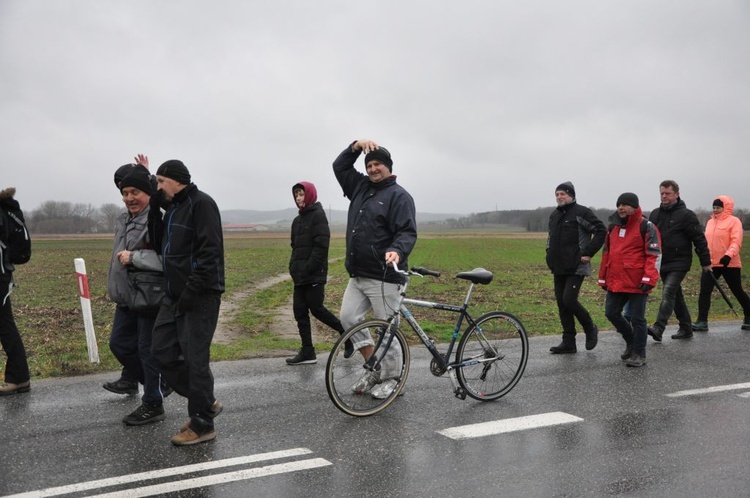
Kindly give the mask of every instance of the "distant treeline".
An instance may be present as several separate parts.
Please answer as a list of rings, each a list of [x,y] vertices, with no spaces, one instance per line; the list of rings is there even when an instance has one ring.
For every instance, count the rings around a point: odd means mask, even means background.
[[[112,203],[104,204],[97,208],[90,204],[55,201],[46,201],[38,209],[24,213],[31,233],[48,234],[114,233],[117,218],[124,209],[122,205]],[[512,210],[475,213],[464,217],[430,221],[425,223],[420,223],[420,227],[428,229],[432,227],[454,229],[498,228],[506,230],[520,230],[530,232],[547,232],[549,215],[555,208],[550,206],[529,210]],[[744,210],[735,210],[734,215],[741,219],[745,230],[750,230],[750,218]],[[605,224],[614,211],[605,209],[592,209]],[[694,209],[695,213],[703,225],[709,219],[711,212],[705,209]],[[285,231],[290,226],[291,221],[286,221],[279,226]]]
[[[449,219],[444,223],[451,228],[489,228],[499,226],[524,230],[530,232],[546,232],[548,228],[548,219],[555,207],[543,207],[532,210],[516,210],[494,211],[472,214],[466,217]],[[606,225],[610,216],[615,212],[611,209],[591,209]],[[735,210],[733,214],[742,220],[744,230],[750,230],[750,216],[747,216],[744,210]],[[700,208],[693,209],[703,226],[713,213],[708,210]],[[649,211],[643,214],[648,217]]]

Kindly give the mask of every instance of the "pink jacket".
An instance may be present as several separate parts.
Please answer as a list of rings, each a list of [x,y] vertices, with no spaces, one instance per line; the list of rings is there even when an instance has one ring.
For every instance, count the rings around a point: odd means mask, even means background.
[[[726,255],[732,257],[728,266],[734,268],[742,268],[740,254],[743,238],[743,229],[741,220],[733,215],[734,202],[732,198],[727,196],[717,196],[724,203],[724,210],[717,215],[712,215],[706,224],[705,233],[709,248],[712,266],[722,266],[719,260]]]

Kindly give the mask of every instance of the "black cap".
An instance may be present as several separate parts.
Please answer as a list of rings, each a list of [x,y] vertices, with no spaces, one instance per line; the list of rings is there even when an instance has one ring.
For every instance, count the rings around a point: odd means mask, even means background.
[[[159,167],[156,173],[157,175],[173,179],[174,180],[181,184],[189,185],[191,181],[191,176],[189,171],[182,161],[178,160],[168,160]]]
[[[151,176],[147,168],[141,165],[136,166],[131,168],[131,171],[121,180],[119,185],[120,191],[127,187],[133,187],[149,195],[153,195],[153,185],[151,180]]]
[[[572,182],[569,181],[559,184],[555,190],[555,192],[559,191],[563,191],[573,198],[575,198],[576,197],[575,192],[574,186],[573,186]]]
[[[392,167],[393,163],[390,153],[385,147],[380,147],[366,154],[365,159],[365,164],[372,160],[376,160],[388,167],[389,171],[392,171]]]
[[[616,206],[625,205],[630,206],[634,208],[639,208],[639,200],[637,195],[633,193],[627,192],[620,195],[617,200]]]

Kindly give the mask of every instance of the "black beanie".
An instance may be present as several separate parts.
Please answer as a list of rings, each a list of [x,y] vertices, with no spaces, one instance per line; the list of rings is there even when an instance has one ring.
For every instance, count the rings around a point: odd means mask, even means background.
[[[562,183],[555,188],[555,192],[559,191],[563,191],[573,198],[576,198],[575,191],[574,187],[571,181],[567,182]]]
[[[627,192],[620,195],[617,200],[616,206],[625,205],[630,206],[634,208],[639,208],[639,200],[636,194]]]
[[[723,208],[724,206],[724,204],[722,200],[717,198],[717,199],[714,200],[712,206],[718,206]]]
[[[130,173],[134,166],[134,164],[126,164],[118,168],[114,174],[114,182],[117,188],[120,189],[120,183],[125,176]]]
[[[189,185],[191,181],[191,177],[189,171],[182,161],[178,160],[168,160],[159,167],[156,173],[157,175],[173,179],[174,180],[181,184]]]
[[[151,176],[148,170],[143,165],[138,165],[131,168],[131,171],[121,180],[119,185],[120,191],[127,187],[134,187],[150,196],[153,195],[153,186],[151,180]]]
[[[372,160],[376,160],[388,167],[389,171],[393,172],[392,171],[392,167],[393,163],[390,153],[385,147],[380,147],[366,154],[365,159],[365,165]]]

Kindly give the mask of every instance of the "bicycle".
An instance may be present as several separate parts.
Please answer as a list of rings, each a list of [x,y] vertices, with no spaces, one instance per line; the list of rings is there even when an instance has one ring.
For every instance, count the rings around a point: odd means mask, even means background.
[[[470,298],[476,286],[489,284],[493,279],[493,273],[483,268],[457,273],[456,278],[471,282],[462,306],[406,298],[406,292],[412,275],[440,277],[440,272],[419,268],[400,271],[394,263],[394,269],[406,277],[406,282],[401,285],[399,307],[387,320],[373,319],[356,324],[339,337],[328,358],[325,378],[327,391],[334,405],[348,415],[360,417],[370,416],[380,412],[393,403],[404,388],[410,365],[410,351],[404,335],[400,328],[402,316],[431,354],[430,372],[437,377],[449,372],[454,395],[463,401],[467,396],[482,401],[496,400],[511,391],[521,379],[527,364],[529,351],[528,338],[524,327],[519,319],[509,313],[501,311],[490,311],[474,319],[468,312]],[[406,305],[435,309],[458,314],[451,339],[444,352],[430,339]],[[401,352],[397,355],[399,365],[377,382],[395,381],[395,388],[380,400],[365,391],[354,392],[364,374],[379,377],[384,370],[383,361],[395,339]],[[374,351],[364,364],[358,351],[348,359],[344,354],[346,340],[367,331],[373,338]],[[449,361],[457,340],[455,360]],[[466,328],[461,334],[465,322]]]

